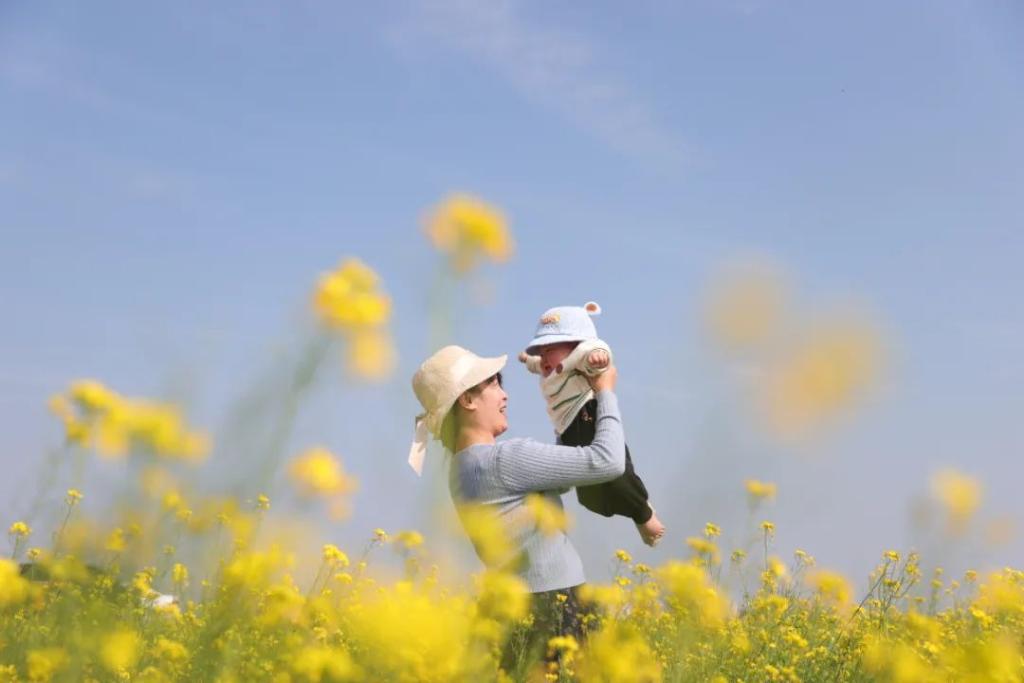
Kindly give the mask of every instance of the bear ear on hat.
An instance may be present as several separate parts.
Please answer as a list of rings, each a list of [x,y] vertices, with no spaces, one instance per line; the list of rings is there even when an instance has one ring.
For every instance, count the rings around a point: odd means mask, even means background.
[[[601,312],[601,307],[597,303],[593,301],[588,301],[583,307],[586,312],[590,315],[593,316],[599,315]]]

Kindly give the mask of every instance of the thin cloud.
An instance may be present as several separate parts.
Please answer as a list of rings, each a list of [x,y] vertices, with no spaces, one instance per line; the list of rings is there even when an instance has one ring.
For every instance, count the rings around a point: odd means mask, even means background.
[[[431,45],[449,47],[485,64],[500,74],[527,98],[555,110],[613,149],[625,154],[677,162],[682,155],[682,143],[660,124],[649,106],[625,84],[602,72],[596,57],[596,44],[579,33],[562,30],[556,27],[533,25],[517,11],[518,5],[513,1],[479,2],[472,0],[417,0],[404,25],[392,35],[403,48],[413,43],[420,47],[427,39]]]

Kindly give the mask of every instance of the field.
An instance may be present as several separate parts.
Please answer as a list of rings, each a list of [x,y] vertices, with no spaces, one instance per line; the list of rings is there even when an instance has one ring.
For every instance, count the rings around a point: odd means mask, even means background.
[[[486,681],[490,680],[671,681],[1014,681],[1024,678],[1024,572],[1013,569],[953,576],[921,569],[924,558],[904,548],[885,551],[870,577],[849,577],[819,567],[807,551],[780,559],[773,546],[776,529],[763,508],[777,494],[774,484],[750,479],[745,484],[752,542],[741,548],[725,547],[713,519],[669,562],[649,567],[619,550],[613,582],[586,586],[588,639],[554,638],[541,653],[521,651],[530,630],[528,598],[517,576],[481,570],[468,583],[443,575],[428,539],[415,530],[376,530],[360,549],[324,544],[320,557],[304,556],[270,531],[276,502],[257,490],[243,495],[195,493],[185,485],[192,471],[217,456],[217,444],[168,402],[122,396],[98,380],[73,380],[49,407],[64,429],[65,451],[120,462],[133,493],[131,506],[85,516],[82,503],[94,494],[86,481],[67,491],[52,528],[32,528],[32,520],[9,522],[10,555],[0,562],[0,679],[38,681]],[[340,348],[352,374],[372,381],[394,370],[389,297],[373,269],[354,258],[319,278],[309,300],[321,330],[294,367],[289,393],[276,408],[281,427],[271,438],[282,442],[301,395],[326,353]],[[880,361],[879,344],[869,324],[842,319],[808,344],[779,357],[772,380],[757,389],[765,418],[783,438],[797,438],[849,403],[871,380]],[[425,227],[453,282],[486,260],[501,262],[514,248],[500,211],[473,197],[456,196],[439,205]],[[710,328],[729,352],[748,353],[770,346],[778,301],[771,277],[758,273],[723,286],[711,304]],[[356,484],[336,455],[321,447],[295,452],[284,466],[296,495],[317,502],[324,515],[343,519]],[[961,534],[980,503],[978,483],[950,470],[932,481],[936,501],[950,535]],[[496,521],[480,510],[466,529],[484,553],[501,554],[505,538]],[[533,505],[539,528],[556,530],[566,523],[561,511]],[[500,672],[499,663],[508,651],[518,664]]]

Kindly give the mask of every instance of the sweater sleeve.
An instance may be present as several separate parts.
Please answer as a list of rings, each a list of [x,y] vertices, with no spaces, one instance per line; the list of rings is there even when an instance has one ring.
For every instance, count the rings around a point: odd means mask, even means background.
[[[590,353],[597,350],[604,350],[609,356],[610,362],[612,358],[612,353],[610,348],[607,343],[599,339],[583,341],[574,351],[575,361],[574,365],[575,369],[585,375],[594,376],[602,373],[606,370],[608,366],[597,368],[590,365],[589,360]]]
[[[622,475],[625,470],[625,441],[616,397],[610,390],[597,393],[596,433],[593,442],[588,446],[575,447],[545,444],[531,439],[517,439],[503,443],[497,451],[497,470],[504,484],[512,490],[521,492],[540,491],[605,482]]]
[[[540,356],[526,354],[520,357],[520,360],[528,371],[533,374],[542,374],[541,362],[542,360]]]

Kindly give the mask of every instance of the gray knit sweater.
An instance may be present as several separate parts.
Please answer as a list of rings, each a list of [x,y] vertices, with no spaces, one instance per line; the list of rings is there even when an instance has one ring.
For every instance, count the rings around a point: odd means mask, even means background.
[[[449,486],[453,500],[461,512],[463,502],[494,507],[521,559],[515,569],[534,593],[572,587],[585,582],[581,559],[564,531],[544,534],[537,527],[525,504],[526,495],[539,492],[551,504],[562,508],[561,493],[571,487],[606,482],[621,476],[625,469],[625,441],[616,396],[610,390],[597,392],[596,434],[591,445],[583,447],[551,445],[529,439],[510,439],[494,444],[478,444],[467,447],[453,456],[449,471]]]

